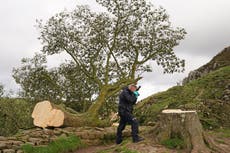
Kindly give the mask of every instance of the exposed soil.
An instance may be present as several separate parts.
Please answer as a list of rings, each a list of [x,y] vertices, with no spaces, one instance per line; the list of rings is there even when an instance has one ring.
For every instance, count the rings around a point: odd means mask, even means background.
[[[80,149],[75,152],[76,153],[96,153],[100,151],[110,149],[116,146],[114,145],[101,145],[99,146],[92,146]]]

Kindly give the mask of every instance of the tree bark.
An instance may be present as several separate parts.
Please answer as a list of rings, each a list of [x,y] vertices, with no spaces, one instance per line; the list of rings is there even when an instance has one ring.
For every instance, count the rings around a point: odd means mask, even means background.
[[[99,113],[98,115],[100,109],[103,105],[105,102],[106,97],[108,92],[106,88],[104,89],[102,89],[99,96],[98,97],[98,98],[90,107],[87,112],[90,116],[94,118],[98,118]]]
[[[51,104],[50,102],[46,101],[40,102],[36,105],[32,114],[32,118],[34,118],[34,125],[45,128],[46,127],[51,127],[70,126],[74,127],[83,126],[109,126],[110,124],[109,120],[100,120],[99,117],[99,111],[105,103],[106,99],[107,98],[113,95],[128,84],[135,82],[136,82],[142,78],[140,77],[134,80],[132,79],[125,79],[125,81],[122,81],[122,79],[119,83],[112,85],[104,85],[101,89],[98,97],[94,103],[90,106],[88,110],[84,113],[78,114],[80,113],[71,113],[57,105]]]
[[[154,132],[157,141],[160,143],[166,140],[168,140],[174,138],[179,138],[184,141],[184,146],[186,150],[186,152],[197,153],[210,153],[210,149],[206,146],[204,138],[204,133],[196,111],[191,111],[171,110],[163,110],[160,116],[160,119]]]
[[[44,101],[37,103],[34,108],[32,115],[32,117],[34,120],[34,125],[40,127],[44,128],[49,127],[60,127],[64,126],[71,127],[90,126],[108,126],[108,124],[106,121],[98,120],[100,119],[95,120],[95,118],[93,118],[87,113],[82,113],[72,112],[71,114],[71,111],[67,110],[63,107],[58,105],[55,105],[48,101]]]

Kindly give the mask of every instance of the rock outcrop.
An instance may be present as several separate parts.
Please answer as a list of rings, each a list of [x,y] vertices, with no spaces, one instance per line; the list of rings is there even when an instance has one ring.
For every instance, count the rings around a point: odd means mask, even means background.
[[[193,80],[195,80],[205,75],[222,67],[229,66],[230,64],[230,46],[226,48],[214,57],[210,62],[199,68],[197,70],[191,71],[185,79],[183,79],[183,85],[187,84],[188,83]]]
[[[222,100],[226,102],[230,103],[230,84],[227,84],[225,87],[225,89],[222,96]]]

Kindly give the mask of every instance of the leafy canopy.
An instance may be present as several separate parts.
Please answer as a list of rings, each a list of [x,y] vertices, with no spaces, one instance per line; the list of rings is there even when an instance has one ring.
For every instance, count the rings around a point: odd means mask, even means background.
[[[0,97],[2,97],[4,93],[4,87],[0,82]]]
[[[23,97],[28,98],[35,101],[40,101],[46,99],[50,100],[54,102],[64,102],[68,106],[80,112],[84,111],[88,108],[91,103],[93,99],[93,94],[98,93],[98,89],[94,83],[87,79],[82,73],[78,73],[76,65],[72,62],[68,63],[62,63],[59,67],[53,68],[47,68],[46,61],[46,56],[41,54],[37,54],[32,58],[23,58],[21,62],[22,62],[22,66],[18,68],[13,68],[13,76],[16,82],[21,85],[22,89],[19,96]]]
[[[78,6],[72,12],[64,11],[53,16],[45,23],[38,21],[41,34],[40,38],[43,45],[42,51],[49,55],[57,54],[61,52],[65,52],[71,56],[76,65],[80,68],[80,72],[85,74],[87,78],[91,79],[100,87],[105,85],[118,83],[125,79],[134,79],[138,78],[140,74],[147,71],[152,71],[148,61],[156,61],[158,65],[161,65],[166,73],[180,72],[184,70],[184,61],[177,58],[173,50],[184,37],[186,33],[183,28],[173,28],[169,20],[169,16],[163,8],[155,8],[152,4],[148,3],[144,0],[96,0],[99,4],[108,10],[105,12],[93,12],[86,6]]]
[[[40,64],[34,57],[33,61],[25,61],[26,65],[20,69],[15,69],[14,74],[16,81],[20,84],[24,84],[26,89],[31,93],[29,96],[33,96],[39,92],[38,95],[56,97],[62,99],[63,95],[69,101],[74,101],[77,97],[81,102],[92,99],[96,101],[89,107],[87,112],[92,118],[96,119],[100,111],[107,112],[106,115],[110,113],[109,105],[103,107],[109,101],[114,101],[116,94],[126,85],[136,82],[142,78],[141,74],[152,70],[150,65],[151,61],[155,61],[158,65],[162,66],[165,73],[180,72],[184,70],[184,60],[179,59],[174,53],[173,48],[179,44],[180,40],[184,39],[186,33],[183,28],[173,28],[169,20],[169,16],[163,8],[155,8],[152,4],[148,3],[144,0],[96,0],[98,4],[105,8],[106,12],[94,12],[90,10],[88,6],[76,6],[75,10],[61,12],[53,16],[46,22],[38,21],[38,28],[40,31],[40,39],[43,45],[42,52],[47,55],[52,55],[64,52],[68,54],[72,60],[70,63],[66,63],[62,65],[57,69],[49,72],[42,63],[42,56]],[[28,67],[30,62],[35,67]],[[40,87],[41,85],[41,90],[33,90]],[[80,91],[77,87],[84,87]]]

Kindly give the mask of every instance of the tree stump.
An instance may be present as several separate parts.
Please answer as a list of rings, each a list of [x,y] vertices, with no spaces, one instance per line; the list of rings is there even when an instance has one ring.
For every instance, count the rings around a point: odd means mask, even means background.
[[[175,138],[179,138],[179,139],[183,140],[185,149],[186,149],[186,152],[197,153],[209,153],[210,151],[207,146],[206,146],[201,123],[200,124],[199,118],[196,111],[183,111],[178,109],[174,109],[172,110],[163,110],[160,116],[160,119],[156,127],[154,132],[155,134],[156,140],[161,143],[167,140],[169,140]]]

